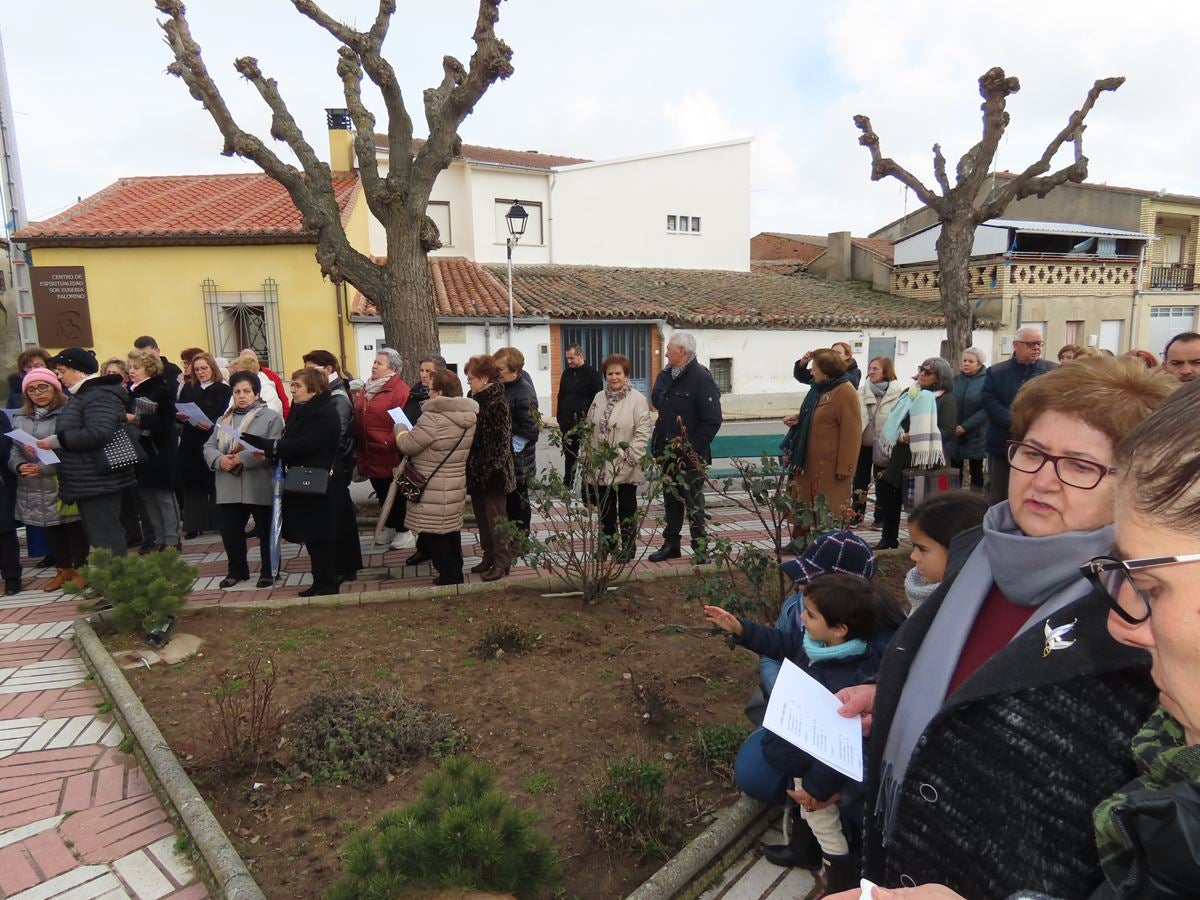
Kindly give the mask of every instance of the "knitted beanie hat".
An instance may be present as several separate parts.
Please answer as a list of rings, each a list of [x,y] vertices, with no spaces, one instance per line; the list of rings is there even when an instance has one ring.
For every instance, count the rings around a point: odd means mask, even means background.
[[[858,535],[849,531],[838,531],[823,534],[817,537],[800,558],[783,564],[780,569],[797,583],[806,584],[814,577],[831,572],[856,575],[870,580],[876,575],[877,564],[870,546]]]
[[[36,367],[29,370],[23,377],[21,387],[23,394],[31,384],[40,383],[47,383],[61,389],[61,384],[54,372],[47,368],[43,367]]]

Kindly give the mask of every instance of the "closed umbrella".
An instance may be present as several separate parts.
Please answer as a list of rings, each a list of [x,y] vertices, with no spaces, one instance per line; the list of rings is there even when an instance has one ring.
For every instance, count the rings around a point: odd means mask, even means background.
[[[272,515],[270,535],[270,550],[273,562],[273,574],[277,579],[282,571],[281,549],[282,537],[282,503],[284,476],[282,463],[277,463],[274,469],[272,484]]]

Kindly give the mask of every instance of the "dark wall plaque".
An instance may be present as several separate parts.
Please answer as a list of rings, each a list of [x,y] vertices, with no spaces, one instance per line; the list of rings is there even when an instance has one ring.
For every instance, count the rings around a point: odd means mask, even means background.
[[[84,266],[42,266],[30,268],[32,295],[40,345],[49,348],[60,348],[76,346],[89,347],[93,341]]]

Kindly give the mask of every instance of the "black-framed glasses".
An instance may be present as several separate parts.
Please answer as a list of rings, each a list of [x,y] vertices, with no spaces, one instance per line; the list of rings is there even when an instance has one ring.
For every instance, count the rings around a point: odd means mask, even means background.
[[[1122,560],[1108,556],[1096,556],[1080,567],[1081,574],[1101,592],[1112,610],[1127,623],[1136,625],[1148,620],[1151,614],[1151,596],[1134,583],[1131,576],[1134,571],[1172,565],[1200,562],[1200,554]]]
[[[1044,346],[1045,341],[1041,340],[1030,341],[1028,340],[1014,340],[1013,342],[1014,344],[1018,343],[1023,344],[1030,346],[1035,346],[1040,347]]]
[[[1032,445],[1017,441],[1007,441],[1007,454],[1010,466],[1014,469],[1029,474],[1037,473],[1048,462],[1053,463],[1056,475],[1060,481],[1069,486],[1086,490],[1095,489],[1106,476],[1116,474],[1118,469],[1087,459],[1069,456],[1058,456],[1047,453]]]

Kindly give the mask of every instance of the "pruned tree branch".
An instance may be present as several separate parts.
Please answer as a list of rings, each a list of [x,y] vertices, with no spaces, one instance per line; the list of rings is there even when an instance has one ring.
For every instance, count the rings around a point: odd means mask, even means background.
[[[872,168],[871,177],[874,182],[889,176],[893,177],[913,190],[921,201],[941,214],[944,204],[942,198],[925,186],[921,180],[889,157],[882,157],[879,146],[879,139],[872,126],[870,118],[864,115],[855,115],[854,123],[862,133],[858,143],[869,149],[872,159]]]
[[[946,160],[942,153],[941,148],[939,143],[935,143],[932,149],[934,160],[934,170],[935,178],[942,189],[943,196],[948,195],[951,191],[946,172]]]

